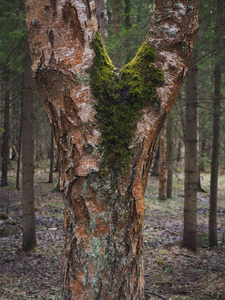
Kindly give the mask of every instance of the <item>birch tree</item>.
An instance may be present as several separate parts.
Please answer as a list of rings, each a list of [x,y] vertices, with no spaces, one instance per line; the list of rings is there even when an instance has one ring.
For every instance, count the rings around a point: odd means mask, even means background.
[[[58,148],[61,165],[61,188],[63,192],[65,205],[64,218],[65,241],[64,246],[64,278],[63,299],[144,299],[143,252],[142,232],[145,205],[144,194],[150,165],[158,134],[176,97],[184,79],[191,54],[198,25],[198,4],[197,0],[166,1],[156,0],[149,35],[134,59],[120,70],[115,69],[101,41],[96,18],[94,1],[84,1],[26,0],[27,25],[33,64],[33,74],[44,103]]]

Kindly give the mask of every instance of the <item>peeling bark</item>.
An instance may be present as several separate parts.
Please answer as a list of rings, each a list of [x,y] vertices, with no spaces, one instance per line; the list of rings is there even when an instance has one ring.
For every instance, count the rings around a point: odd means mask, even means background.
[[[131,145],[133,153],[125,174],[121,171],[121,176],[115,178],[113,172],[108,173],[101,169],[102,153],[98,146],[101,142],[101,128],[95,118],[98,101],[94,97],[91,90],[89,72],[94,56],[91,44],[98,28],[95,13],[95,1],[56,1],[56,5],[49,5],[47,0],[26,0],[27,25],[32,55],[34,75],[46,109],[57,145],[61,164],[61,188],[64,194],[65,208],[64,228],[65,232],[64,255],[64,280],[63,299],[105,299],[144,299],[143,256],[143,245],[142,241],[143,219],[145,206],[144,195],[150,165],[158,134],[183,81],[192,50],[198,23],[197,17],[198,9],[197,1],[184,0],[175,5],[173,1],[155,1],[151,30],[147,43],[155,47],[157,55],[155,65],[164,71],[164,83],[157,89],[159,98],[157,107],[150,104],[142,110]]]

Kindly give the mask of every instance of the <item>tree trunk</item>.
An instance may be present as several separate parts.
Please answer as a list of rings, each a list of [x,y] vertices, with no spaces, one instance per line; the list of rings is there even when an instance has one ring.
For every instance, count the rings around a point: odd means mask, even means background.
[[[217,246],[218,242],[217,239],[217,202],[218,180],[219,157],[220,135],[220,117],[221,95],[221,58],[218,59],[220,60],[216,63],[214,71],[214,76],[215,80],[214,85],[214,109],[213,132],[212,156],[211,167],[211,172],[210,195],[209,220],[209,246]],[[218,47],[221,45],[222,35],[221,29],[223,25],[223,16],[222,18],[223,5],[222,0],[217,0],[216,3],[218,16],[216,28],[217,35],[217,39],[216,43]]]
[[[180,136],[178,134],[178,143],[176,160],[178,162],[180,162],[182,158],[181,156],[181,152],[182,144]]]
[[[64,285],[62,298],[75,300],[88,299],[144,299],[143,248],[142,238],[144,210],[144,194],[152,155],[158,134],[180,88],[185,75],[198,25],[197,16],[197,1],[182,0],[174,12],[173,0],[166,4],[174,17],[169,19],[164,14],[166,5],[159,0],[155,3],[150,34],[134,60],[118,72],[114,68],[103,47],[97,30],[94,1],[55,2],[28,0],[26,5],[28,30],[31,46],[34,75],[50,121],[58,148],[61,165],[61,189],[63,190],[65,207],[64,216],[65,241],[64,246]],[[156,56],[154,65],[150,62],[154,60],[151,45],[155,46]],[[158,16],[162,16],[160,25],[166,30],[158,30]],[[167,33],[168,24],[177,35]],[[165,75],[162,83],[161,72],[155,68],[160,68]],[[176,19],[177,11],[182,18]],[[150,101],[150,94],[155,95]],[[137,72],[132,72],[133,67]]]
[[[16,187],[19,191],[20,189],[20,172],[21,156],[21,151],[22,135],[22,108],[23,104],[22,106],[23,101],[21,99],[21,109],[20,126],[19,134],[18,147],[18,155],[17,166],[16,183]]]
[[[206,138],[202,138],[204,139],[201,141],[201,155],[200,160],[201,158],[200,167],[200,171],[205,172],[206,172],[205,168],[205,164],[206,150]]]
[[[8,172],[9,154],[9,150],[10,130],[10,80],[11,82],[10,71],[7,67],[6,72],[4,79],[4,127],[3,125],[4,130],[3,134],[2,153],[2,171],[1,186],[7,186],[8,184]]]
[[[53,183],[53,177],[54,161],[54,143],[53,134],[51,130],[51,140],[50,155],[50,166],[49,177],[49,181],[47,182],[52,183]]]
[[[171,112],[168,117],[167,126],[167,197],[168,199],[172,199],[173,183],[173,163],[174,159],[173,146],[173,136],[174,134],[172,117]]]
[[[121,25],[121,17],[120,8],[121,10],[120,5],[120,0],[113,0],[113,21],[114,27],[113,25],[114,30],[113,33],[117,36],[119,35],[121,28],[120,29]]]
[[[218,179],[219,155],[220,131],[220,117],[221,95],[221,58],[218,59],[220,60],[216,63],[214,73],[215,82],[214,85],[214,110],[213,133],[213,144],[212,151],[211,172],[210,195],[209,222],[209,246],[215,246],[218,244],[217,237],[217,201]],[[217,39],[216,44],[221,47],[221,42],[223,37],[221,29],[224,24],[223,15],[224,9],[222,0],[217,0],[216,5],[218,16],[216,27],[217,31]]]
[[[130,13],[131,7],[130,0],[125,0],[125,25],[128,30],[131,26],[131,22]]]
[[[184,162],[183,164],[184,158],[183,151],[182,151],[184,139],[185,125],[185,113],[184,111],[185,101],[183,98],[183,94],[184,93],[180,92],[174,105],[175,115],[176,115],[178,120],[175,124],[175,137],[174,146],[175,150],[174,157],[175,166],[174,166],[176,171],[180,172],[183,168]]]
[[[167,198],[167,192],[166,194],[167,188],[167,179],[166,160],[166,147],[167,149],[166,140],[166,130],[167,126],[166,123],[168,122],[165,122],[161,130],[160,135],[160,148],[159,167],[159,194],[158,196],[160,200],[166,200]]]
[[[12,161],[17,160],[18,154],[18,140],[17,129],[19,124],[18,123],[18,114],[17,103],[13,102],[12,101],[11,110],[11,120],[10,124],[11,128],[10,130],[11,134],[10,136],[11,142],[11,155],[10,160]]]
[[[204,192],[206,191],[202,188],[201,183],[201,175],[200,158],[200,144],[199,127],[199,122],[197,121],[198,122],[197,129],[197,192]],[[198,119],[198,114],[197,117]]]
[[[34,151],[33,128],[33,91],[34,83],[33,79],[31,75],[31,60],[30,56],[29,51],[28,39],[26,39],[25,52],[25,62],[23,83],[22,112],[22,204],[23,226],[23,238],[22,247],[25,251],[33,249],[36,245],[35,217],[34,202]]]
[[[98,22],[98,29],[101,35],[104,46],[105,44],[106,28],[106,24],[105,7],[105,0],[96,0],[96,15]]]
[[[151,175],[151,176],[155,176],[158,177],[159,175],[159,157],[160,149],[160,145],[159,138],[157,143],[154,157],[152,170]]]
[[[221,91],[221,64],[222,63],[218,62],[215,67],[215,81],[214,104],[214,110],[213,133],[213,143],[212,152],[211,171],[210,194],[210,198],[209,221],[209,246],[217,246],[218,243],[217,238],[217,203],[218,181],[219,155],[220,128],[220,113]]]
[[[198,96],[197,91],[197,50],[195,50],[191,61],[190,68],[187,73],[186,86],[186,116],[185,139],[185,187],[184,210],[184,223],[183,242],[183,246],[196,252],[197,246],[197,100]]]

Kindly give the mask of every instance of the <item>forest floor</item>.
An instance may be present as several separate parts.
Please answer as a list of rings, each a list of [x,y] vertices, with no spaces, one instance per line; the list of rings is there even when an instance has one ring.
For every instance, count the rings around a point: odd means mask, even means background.
[[[145,285],[146,299],[189,300],[206,300],[225,299],[225,176],[220,176],[219,183],[218,222],[219,246],[215,248],[209,248],[207,239],[208,223],[208,211],[209,193],[198,193],[198,233],[199,247],[196,253],[187,250],[181,247],[183,224],[183,203],[184,199],[183,184],[183,177],[179,174],[175,174],[173,199],[162,201],[157,200],[158,188],[158,179],[150,176],[146,194],[146,205],[144,239],[145,251]],[[21,252],[22,234],[21,201],[21,192],[15,189],[15,179],[12,169],[8,187],[0,188],[0,212],[9,215],[6,220],[1,213],[0,224],[0,300],[6,300],[41,299],[46,300],[61,299],[62,273],[63,219],[63,206],[61,194],[52,191],[56,184],[47,183],[48,176],[47,169],[39,168],[35,174],[35,202],[37,237],[38,248],[30,252]],[[209,174],[202,174],[202,186],[207,192],[209,189]]]

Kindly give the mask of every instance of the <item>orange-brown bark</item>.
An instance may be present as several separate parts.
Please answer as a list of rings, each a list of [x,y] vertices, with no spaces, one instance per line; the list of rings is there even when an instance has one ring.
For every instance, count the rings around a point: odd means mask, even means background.
[[[94,55],[91,44],[97,30],[94,1],[68,1],[26,0],[27,25],[32,55],[34,75],[48,115],[58,147],[61,164],[61,187],[64,193],[65,209],[64,227],[65,231],[64,258],[64,284],[63,299],[102,299],[106,300],[117,299],[144,299],[142,231],[145,205],[144,195],[150,163],[158,134],[183,81],[193,45],[197,24],[197,1],[180,0],[179,6],[174,6],[174,1],[156,1],[151,29],[148,42],[155,46],[157,54],[156,65],[164,71],[164,84],[158,88],[160,107],[145,107],[137,125],[132,144],[134,152],[125,175],[116,177],[100,169],[102,154],[98,147],[101,140],[101,130],[95,119],[97,100],[93,97],[90,85],[89,70],[92,64]],[[168,31],[169,26],[174,34]],[[193,6],[190,10],[187,6]]]

